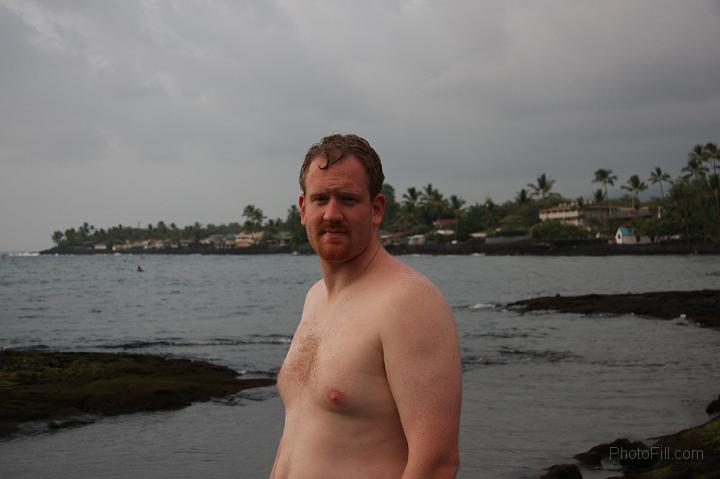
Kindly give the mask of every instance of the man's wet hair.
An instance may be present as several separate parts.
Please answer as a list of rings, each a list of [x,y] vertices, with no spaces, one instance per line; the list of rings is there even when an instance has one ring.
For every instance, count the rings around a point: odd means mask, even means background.
[[[384,177],[380,157],[368,142],[360,136],[353,134],[334,134],[325,137],[318,143],[312,145],[306,155],[300,171],[299,182],[304,195],[305,191],[305,180],[311,163],[320,156],[325,157],[325,165],[319,165],[319,169],[328,169],[334,164],[351,155],[358,159],[365,169],[369,179],[368,188],[371,200],[381,193]]]

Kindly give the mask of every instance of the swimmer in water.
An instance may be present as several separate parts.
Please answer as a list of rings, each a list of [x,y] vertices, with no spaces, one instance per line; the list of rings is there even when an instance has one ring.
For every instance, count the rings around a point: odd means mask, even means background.
[[[308,290],[301,319],[278,377],[277,387],[285,407],[284,428],[270,475],[271,479],[364,478],[422,479],[455,477],[459,465],[458,436],[461,399],[461,366],[456,327],[446,300],[435,286],[421,274],[386,253],[378,237],[386,200],[381,191],[384,176],[378,155],[365,140],[355,135],[333,135],[310,147],[301,170],[299,208],[310,243],[319,258],[323,277]]]
[[[143,268],[142,267],[138,265],[136,271],[137,272],[144,272]]]

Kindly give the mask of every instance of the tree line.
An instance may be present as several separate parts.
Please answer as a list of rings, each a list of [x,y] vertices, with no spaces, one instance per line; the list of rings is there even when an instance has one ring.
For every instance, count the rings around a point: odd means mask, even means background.
[[[544,173],[518,191],[514,198],[499,204],[489,198],[471,205],[457,195],[446,196],[430,183],[422,187],[409,187],[399,199],[393,186],[386,183],[382,188],[387,201],[382,230],[410,235],[430,233],[438,229],[437,219],[454,219],[454,234],[437,240],[466,240],[472,232],[486,232],[490,235],[528,234],[533,237],[551,234],[560,237],[577,237],[601,234],[611,235],[618,224],[609,221],[603,224],[594,224],[590,231],[556,224],[540,224],[538,211],[574,201],[581,207],[590,202],[609,206],[641,208],[640,195],[650,185],[658,185],[661,197],[652,199],[652,206],[660,209],[660,217],[636,218],[633,222],[639,233],[656,237],[678,235],[686,239],[720,239],[720,183],[718,175],[720,152],[717,143],[697,144],[688,153],[685,163],[676,177],[658,167],[654,168],[645,180],[638,174],[632,174],[620,187],[621,195],[611,199],[610,188],[615,186],[619,179],[612,169],[599,168],[589,182],[600,186],[587,198],[569,199],[554,191],[556,181]],[[142,227],[119,225],[104,229],[85,223],[79,227],[53,232],[52,241],[59,246],[76,246],[93,243],[117,243],[155,239],[196,241],[214,234],[236,234],[242,231],[264,231],[266,240],[279,237],[283,231],[293,247],[307,241],[296,204],[289,207],[285,218],[268,219],[260,208],[252,204],[245,206],[242,215],[245,221],[219,225],[194,223],[183,227],[162,221]]]

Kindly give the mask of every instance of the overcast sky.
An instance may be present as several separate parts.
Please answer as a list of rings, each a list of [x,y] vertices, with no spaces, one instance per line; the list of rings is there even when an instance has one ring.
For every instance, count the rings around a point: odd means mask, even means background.
[[[656,165],[677,175],[694,143],[720,141],[720,2],[716,1],[423,1],[190,1],[0,0],[0,251],[35,250],[51,246],[51,232],[88,222],[99,227],[165,221],[179,224],[241,221],[243,207],[252,202],[271,217],[283,217],[298,195],[297,171],[308,146],[330,132],[355,132],[368,139],[382,157],[387,179],[401,195],[408,187],[432,183],[447,195],[458,194],[469,202],[505,201],[543,172],[557,180],[555,189],[567,197],[591,196],[593,171],[611,167],[623,182],[634,172],[645,178]]]

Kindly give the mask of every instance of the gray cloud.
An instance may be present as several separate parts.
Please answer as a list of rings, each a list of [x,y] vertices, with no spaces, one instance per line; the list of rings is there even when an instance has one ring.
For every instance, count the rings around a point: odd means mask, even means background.
[[[253,202],[272,216],[282,216],[297,194],[296,172],[307,146],[329,132],[355,131],[369,138],[384,159],[387,179],[399,190],[432,182],[447,194],[456,193],[472,202],[491,197],[502,202],[543,172],[557,179],[556,188],[567,196],[590,195],[592,171],[601,167],[613,168],[622,179],[634,173],[645,175],[656,165],[677,173],[693,143],[720,140],[720,57],[715,53],[720,39],[720,7],[716,1],[556,2],[296,2],[15,1],[0,0],[0,224],[0,250],[36,249],[48,246],[51,231],[88,221],[100,226],[156,221],[223,222],[238,220],[244,205]]]

